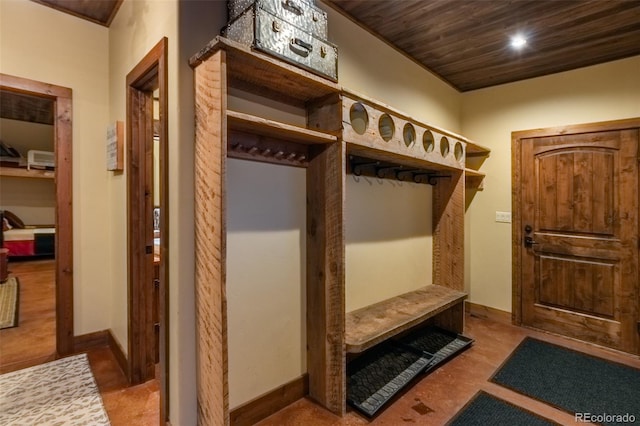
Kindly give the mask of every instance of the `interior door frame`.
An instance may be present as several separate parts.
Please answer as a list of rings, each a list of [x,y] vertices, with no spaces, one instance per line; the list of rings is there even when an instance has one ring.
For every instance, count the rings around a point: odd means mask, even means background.
[[[523,282],[522,278],[523,228],[521,207],[522,199],[520,188],[522,182],[521,171],[521,144],[523,139],[537,138],[564,135],[571,135],[585,133],[591,133],[632,129],[640,129],[640,117],[627,119],[554,127],[530,130],[512,132],[512,216],[513,220],[512,231],[512,322],[516,325],[522,325],[522,292]],[[637,306],[640,313],[640,299]],[[640,208],[637,216],[640,217]]]
[[[55,226],[56,230],[55,245],[55,275],[56,313],[56,351],[59,356],[71,355],[74,351],[73,256],[72,164],[72,89],[15,76],[0,73],[0,89],[12,92],[26,94],[42,98],[51,99],[54,103],[54,144],[56,171],[55,176],[56,205],[55,212]]]
[[[147,262],[145,231],[153,222],[152,216],[145,211],[145,197],[152,195],[153,176],[145,159],[149,151],[153,152],[153,91],[159,88],[159,126],[160,198],[160,219],[161,250],[159,274],[159,306],[160,336],[159,341],[160,385],[160,417],[162,425],[168,419],[169,367],[168,350],[169,346],[168,333],[169,237],[168,144],[168,39],[164,36],[126,76],[127,96],[127,158],[128,278],[128,377],[130,384],[142,383],[154,377],[153,346],[154,335],[150,332],[153,326],[150,312],[152,298],[149,284],[154,265],[149,268]]]

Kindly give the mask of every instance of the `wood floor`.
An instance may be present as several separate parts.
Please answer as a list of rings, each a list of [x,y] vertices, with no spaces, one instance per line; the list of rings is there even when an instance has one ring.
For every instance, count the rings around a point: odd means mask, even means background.
[[[639,368],[640,358],[587,344],[514,326],[508,323],[508,318],[485,318],[471,315],[466,318],[465,335],[476,339],[472,347],[418,382],[394,402],[372,421],[351,410],[342,418],[333,415],[306,398],[301,399],[259,423],[259,425],[295,426],[352,425],[443,425],[461,409],[480,389],[535,412],[564,425],[575,425],[573,416],[489,382],[492,375],[524,337],[531,336]],[[53,304],[46,309],[43,294],[53,294],[51,284],[46,285],[47,263],[32,263],[23,270],[24,265],[10,264],[10,270],[21,279],[20,327],[0,331],[0,371],[10,371],[14,366],[35,363],[54,356],[53,339],[45,336],[44,329],[52,326]],[[108,346],[88,351],[90,363],[112,425],[159,425],[159,387],[157,379],[135,387],[127,387],[126,378]],[[39,325],[30,316],[32,311],[37,315],[42,314],[45,321]],[[53,283],[53,266],[50,262],[50,278]],[[37,291],[30,288],[32,282],[39,287]],[[32,294],[35,300],[29,303]]]
[[[9,275],[19,278],[19,326],[11,328],[0,330],[0,373],[8,372],[49,361],[54,360],[56,355],[55,330],[55,260],[33,260],[21,262],[8,262]]]
[[[311,425],[317,426],[330,425],[445,425],[480,389],[485,391],[564,425],[575,425],[574,416],[489,382],[489,379],[521,341],[527,336],[531,336],[635,367],[640,368],[640,358],[587,344],[511,325],[507,317],[503,322],[475,316],[467,316],[466,320],[465,335],[475,339],[473,346],[418,382],[372,421],[350,409],[344,418],[340,418],[324,410],[307,399],[301,399],[259,423],[260,426]]]
[[[20,284],[19,327],[0,330],[0,374],[39,364],[56,359],[55,342],[55,264],[53,260],[34,260],[21,262],[9,262],[9,270],[11,275],[18,277]],[[159,426],[159,381],[155,380],[136,386],[128,387],[126,377],[108,346],[93,349],[88,352],[89,360],[108,415],[113,426]]]

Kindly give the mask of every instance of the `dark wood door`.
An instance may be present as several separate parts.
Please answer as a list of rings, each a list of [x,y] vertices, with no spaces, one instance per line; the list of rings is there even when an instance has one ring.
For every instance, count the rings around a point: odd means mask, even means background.
[[[521,139],[521,223],[521,229],[522,324],[633,353],[638,351],[638,129]]]

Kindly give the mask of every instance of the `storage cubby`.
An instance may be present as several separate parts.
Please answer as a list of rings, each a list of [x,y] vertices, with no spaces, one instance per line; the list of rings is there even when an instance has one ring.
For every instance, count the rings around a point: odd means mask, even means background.
[[[467,188],[473,191],[479,191],[483,190],[484,180],[485,174],[478,170],[490,154],[490,149],[483,146],[472,142],[467,143],[466,158],[465,176]]]
[[[218,36],[191,59],[195,79],[196,125],[195,150],[195,266],[198,416],[200,424],[224,424],[229,422],[226,281],[226,196],[225,192],[227,157],[299,167],[306,169],[306,310],[308,395],[333,413],[343,415],[346,409],[347,353],[362,352],[429,323],[455,333],[463,332],[464,243],[465,159],[482,148],[462,136],[416,120],[395,109],[341,87],[337,84]],[[357,168],[362,175],[432,184],[433,285],[425,276],[425,287],[349,313],[345,313],[345,178]],[[227,106],[229,91],[245,91],[303,110],[306,114],[306,127],[231,109]],[[450,147],[443,150],[443,139]]]

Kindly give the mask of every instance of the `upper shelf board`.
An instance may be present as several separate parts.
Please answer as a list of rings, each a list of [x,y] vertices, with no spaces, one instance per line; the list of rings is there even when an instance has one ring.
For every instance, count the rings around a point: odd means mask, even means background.
[[[476,157],[489,156],[491,151],[486,147],[471,141],[467,141],[466,152],[466,157]]]
[[[246,46],[219,36],[215,38],[190,59],[190,64],[194,69],[219,50],[225,51],[226,57],[227,73],[231,85],[246,89],[247,85],[253,88],[261,88],[268,92],[278,93],[285,97],[305,102],[339,92],[341,86],[331,81],[267,55],[256,51]]]
[[[234,130],[242,131],[292,142],[307,144],[319,144],[332,143],[338,141],[336,136],[316,131],[271,120],[231,110],[227,110],[227,119],[229,127]]]

